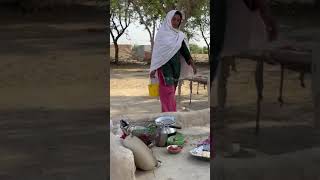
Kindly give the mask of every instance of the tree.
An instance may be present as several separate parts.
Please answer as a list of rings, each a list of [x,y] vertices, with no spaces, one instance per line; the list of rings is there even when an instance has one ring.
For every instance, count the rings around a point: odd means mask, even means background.
[[[206,38],[205,41],[208,42],[208,38],[210,22],[209,21],[210,18],[209,13],[210,13],[209,8],[209,0],[172,0],[171,2],[167,2],[167,6],[166,4],[167,9],[165,10],[169,11],[172,9],[177,9],[183,12],[184,16],[184,20],[181,25],[181,29],[186,35],[188,39],[189,40],[195,38],[193,37],[197,34],[196,32],[200,30],[199,25],[199,23],[195,23],[193,19],[204,21],[205,18],[208,22],[204,23],[203,21],[202,26],[203,33]]]
[[[178,9],[183,12],[185,17],[184,16],[185,21],[181,24],[182,29],[184,29],[185,26],[189,19],[199,13],[200,10],[201,12],[201,7],[202,7],[206,0],[180,0],[176,2],[176,5],[175,9]]]
[[[189,28],[190,25],[186,27],[189,18],[202,11],[201,9],[208,0],[162,0],[158,1],[142,0],[131,0],[135,12],[138,16],[139,22],[144,25],[149,34],[151,47],[151,51],[153,50],[155,35],[156,30],[159,28],[160,23],[165,17],[167,12],[173,9],[177,9],[183,12],[184,16],[184,20],[181,25],[181,29],[185,32],[189,40],[195,32],[193,28]]]
[[[163,5],[163,1],[159,1],[141,0],[132,0],[131,2],[133,6],[135,12],[138,16],[138,17],[140,24],[144,25],[149,35],[151,47],[151,52],[152,52],[154,44],[155,34],[156,31],[159,27],[161,19],[163,19],[165,14],[165,8]]]
[[[207,46],[208,50],[207,53],[209,57],[210,55],[210,41],[209,43],[210,35],[210,4],[209,0],[204,0],[206,1],[203,1],[200,7],[193,12],[193,16],[191,17],[186,25],[187,30],[191,31],[193,36],[194,35],[197,34],[194,32],[200,32],[201,37],[203,38]]]
[[[207,51],[209,51],[207,46],[204,46],[203,49],[203,53],[204,53],[208,54],[209,52]]]
[[[111,0],[110,9],[111,16],[110,21],[110,33],[113,40],[114,45],[115,49],[115,63],[118,64],[119,58],[119,50],[118,41],[120,37],[124,34],[126,30],[129,26],[131,22],[131,17],[133,12],[129,1],[127,0]]]
[[[204,49],[195,44],[190,44],[189,47],[190,45],[190,49],[191,53],[196,54],[202,54],[203,50]]]

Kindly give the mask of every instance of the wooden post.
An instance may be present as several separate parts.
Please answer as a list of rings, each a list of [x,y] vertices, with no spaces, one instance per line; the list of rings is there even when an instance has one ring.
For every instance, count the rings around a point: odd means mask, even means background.
[[[199,89],[200,82],[198,82],[197,89],[197,96],[199,93],[199,91],[198,93]]]
[[[258,135],[260,127],[260,119],[261,105],[261,101],[263,98],[263,68],[264,63],[263,60],[258,60],[257,62],[256,69],[255,80],[256,84],[257,96],[257,104],[256,121],[256,135]]]
[[[283,87],[284,73],[284,65],[282,64],[280,64],[281,68],[280,84],[279,95],[278,100],[280,104],[281,107],[283,104]]]
[[[227,94],[227,82],[229,75],[229,71],[228,58],[223,58],[220,62],[218,67],[217,82],[217,104],[218,102],[216,114],[217,120],[216,122],[217,126],[222,127],[224,127],[225,106],[226,102]]]

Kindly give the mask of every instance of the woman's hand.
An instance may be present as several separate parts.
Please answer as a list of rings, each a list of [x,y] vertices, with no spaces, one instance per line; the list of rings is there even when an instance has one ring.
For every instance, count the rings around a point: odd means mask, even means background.
[[[150,77],[151,78],[155,78],[155,76],[156,70],[152,71],[151,70]]]

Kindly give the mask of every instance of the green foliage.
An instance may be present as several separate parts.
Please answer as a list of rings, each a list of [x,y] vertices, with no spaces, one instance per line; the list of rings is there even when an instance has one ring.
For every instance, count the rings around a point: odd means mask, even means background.
[[[195,9],[191,17],[189,18],[187,23],[185,27],[185,32],[188,36],[189,34],[189,38],[193,38],[196,35],[200,35],[206,43],[207,45],[206,50],[202,53],[207,53],[208,55],[210,54],[208,48],[210,48],[210,1],[208,0],[201,0],[200,2],[199,0],[199,4],[198,8]]]
[[[173,9],[177,9],[182,11],[185,15],[185,19],[182,25],[182,31],[184,31],[189,39],[193,38],[195,34],[199,31],[199,24],[201,24],[201,28],[206,32],[209,28],[209,0],[161,0],[157,1],[143,0],[110,0],[110,10],[111,16],[118,20],[120,19],[129,18],[129,17],[134,20],[138,20],[140,24],[145,25],[147,31],[149,32],[151,45],[152,45],[154,40],[155,32],[159,26],[161,21],[165,18],[167,12]],[[116,32],[116,29],[120,29],[121,34],[121,24],[116,25],[112,22],[109,27]],[[202,48],[197,47],[193,48],[197,52],[202,52]],[[99,1],[104,1],[102,0],[96,0]]]
[[[149,32],[152,39],[152,34],[160,24],[160,21],[164,19],[166,15],[166,13],[173,9],[177,9],[182,11],[185,15],[185,20],[182,25],[182,31],[184,31],[189,39],[194,37],[193,36],[197,30],[197,24],[192,21],[191,20],[189,24],[189,18],[193,19],[198,20],[208,15],[207,19],[209,19],[209,11],[208,8],[209,0],[161,0],[157,1],[143,0],[130,0],[134,6],[135,13],[139,18],[140,24],[144,24]],[[207,27],[209,26],[209,21]]]
[[[131,18],[133,11],[132,6],[131,8],[130,1],[128,0],[111,0],[110,3],[110,12],[111,16],[110,21],[110,28],[112,37],[115,42],[123,35],[126,29],[127,29],[131,22]]]
[[[203,48],[203,52],[204,54],[208,54],[209,53],[208,48],[209,47],[204,46]]]
[[[202,54],[203,52],[203,48],[202,48],[195,44],[190,44],[189,47],[190,45],[190,50],[192,54]]]
[[[136,16],[139,20],[140,24],[145,26],[145,28],[148,32],[150,38],[151,48],[153,48],[153,45],[156,31],[160,25],[161,20],[164,19],[165,15],[166,15],[164,3],[173,2],[173,0],[152,1],[149,0],[131,0],[134,10]]]

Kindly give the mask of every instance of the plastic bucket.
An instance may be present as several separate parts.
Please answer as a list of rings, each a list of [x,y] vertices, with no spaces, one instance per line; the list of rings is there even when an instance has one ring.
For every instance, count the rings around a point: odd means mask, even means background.
[[[158,97],[159,95],[159,84],[149,84],[148,86],[149,92],[149,96],[152,97]]]

